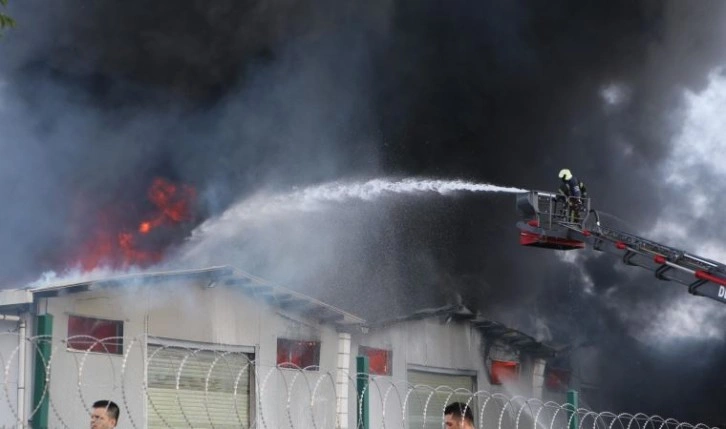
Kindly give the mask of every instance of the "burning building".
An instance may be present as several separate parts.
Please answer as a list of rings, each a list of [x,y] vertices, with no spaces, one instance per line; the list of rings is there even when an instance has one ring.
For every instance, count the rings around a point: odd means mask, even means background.
[[[20,329],[18,335],[0,335],[0,353],[6,366],[4,384],[7,393],[1,426],[28,419],[33,427],[84,426],[91,402],[101,398],[112,399],[122,406],[121,427],[214,427],[266,425],[279,428],[288,419],[314,419],[322,427],[355,427],[357,415],[356,372],[370,373],[370,413],[377,418],[401,419],[401,403],[392,403],[385,393],[398,383],[410,386],[449,386],[450,391],[411,393],[405,420],[436,428],[437,411],[447,400],[472,398],[472,392],[480,391],[524,394],[549,398],[562,392],[545,390],[544,371],[546,360],[554,355],[553,349],[518,331],[480,317],[461,304],[420,311],[384,322],[370,323],[341,309],[230,267],[226,266],[203,269],[138,274],[45,285],[28,289],[8,289],[0,292],[0,314],[4,314],[3,329]],[[356,365],[367,361],[365,369]]]

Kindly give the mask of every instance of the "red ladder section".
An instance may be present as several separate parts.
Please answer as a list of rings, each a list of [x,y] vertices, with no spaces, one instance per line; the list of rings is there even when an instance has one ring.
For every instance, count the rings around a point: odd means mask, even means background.
[[[628,265],[637,266],[653,271],[658,279],[677,282],[688,286],[689,292],[695,295],[704,296],[722,303],[726,303],[726,265],[704,258],[631,234],[598,225],[591,230],[585,229],[580,225],[566,224],[560,225],[570,230],[572,239],[580,240],[590,245],[593,249],[610,253],[621,256],[624,263]]]

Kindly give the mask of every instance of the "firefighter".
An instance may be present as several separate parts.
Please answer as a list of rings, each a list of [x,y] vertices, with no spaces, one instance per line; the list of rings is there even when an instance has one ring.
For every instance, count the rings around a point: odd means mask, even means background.
[[[576,178],[569,169],[562,169],[557,176],[562,180],[558,190],[558,194],[565,203],[567,219],[574,222],[582,208],[583,204],[582,199],[587,197],[587,191],[584,183]]]

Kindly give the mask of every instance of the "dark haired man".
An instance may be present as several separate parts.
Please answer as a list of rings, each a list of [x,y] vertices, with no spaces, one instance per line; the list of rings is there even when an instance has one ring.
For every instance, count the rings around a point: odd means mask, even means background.
[[[92,407],[90,427],[92,429],[112,429],[116,427],[118,420],[120,411],[118,405],[112,401],[106,400],[99,400],[94,403]]]
[[[445,423],[445,428],[458,429],[474,429],[474,422],[472,410],[467,404],[460,402],[455,402],[446,406],[444,411]]]

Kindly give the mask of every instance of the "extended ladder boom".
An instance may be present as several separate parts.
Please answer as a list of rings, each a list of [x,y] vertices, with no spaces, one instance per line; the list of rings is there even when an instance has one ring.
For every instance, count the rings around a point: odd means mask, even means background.
[[[517,205],[525,220],[517,223],[520,230],[520,243],[529,246],[562,249],[575,249],[589,246],[596,250],[611,253],[621,257],[625,264],[642,267],[654,272],[656,277],[661,280],[673,281],[686,285],[690,293],[726,303],[726,265],[628,233],[601,225],[597,211],[589,210],[589,201],[584,202],[573,217],[572,208],[552,194],[534,191],[518,195]]]

